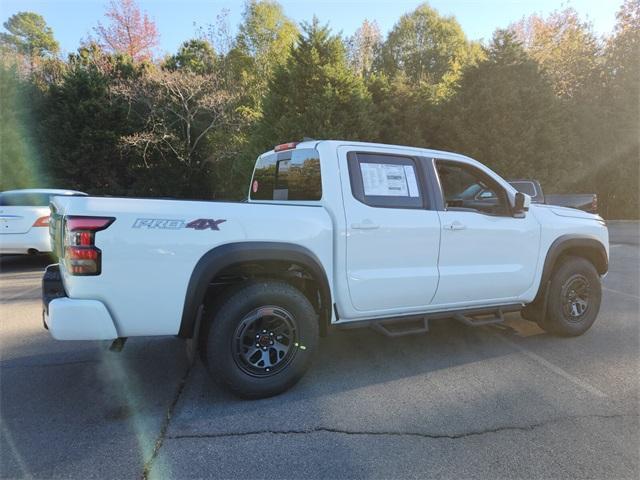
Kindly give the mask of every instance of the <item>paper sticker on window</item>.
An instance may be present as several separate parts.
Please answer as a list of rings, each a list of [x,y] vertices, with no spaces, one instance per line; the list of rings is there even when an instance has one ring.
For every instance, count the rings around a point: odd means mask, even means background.
[[[404,165],[404,169],[408,186],[409,194],[410,197],[419,197],[419,193],[417,181],[416,179],[414,167],[409,165]]]
[[[394,165],[394,164],[361,163],[360,167],[363,179],[364,193],[367,196],[390,196],[419,197],[419,192],[413,166]]]

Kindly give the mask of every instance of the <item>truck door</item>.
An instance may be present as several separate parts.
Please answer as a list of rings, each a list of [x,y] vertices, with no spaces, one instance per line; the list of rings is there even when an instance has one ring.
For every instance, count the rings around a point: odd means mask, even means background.
[[[444,211],[440,211],[442,232],[439,262],[440,279],[437,293],[433,302],[435,306],[471,306],[475,305],[517,302],[518,298],[530,288],[534,280],[540,247],[540,225],[531,213],[518,217],[513,216],[506,191],[494,180],[481,170],[467,163],[448,160],[436,160],[435,165],[442,191]]]
[[[440,236],[440,222],[437,212],[431,209],[426,189],[425,177],[427,170],[423,169],[418,159],[400,150],[385,148],[368,148],[364,151],[354,151],[352,147],[340,147],[338,151],[346,222],[346,271],[348,288],[353,308],[365,316],[369,315],[405,313],[419,310],[430,304],[438,286],[438,270],[437,265]]]

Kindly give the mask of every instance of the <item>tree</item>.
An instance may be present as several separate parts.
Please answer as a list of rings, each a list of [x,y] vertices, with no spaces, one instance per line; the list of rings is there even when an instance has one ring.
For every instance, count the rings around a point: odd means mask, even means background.
[[[138,128],[128,115],[128,104],[114,93],[112,86],[119,79],[140,77],[142,69],[134,65],[128,56],[106,55],[96,44],[90,44],[71,55],[59,81],[49,85],[39,121],[42,128],[43,143],[47,146],[41,151],[58,186],[76,189],[98,194],[123,195],[142,192],[134,190],[136,157],[126,153],[119,148],[121,136],[130,134]]]
[[[402,72],[415,87],[423,83],[431,89],[434,101],[439,101],[451,95],[464,66],[475,64],[481,55],[480,46],[468,42],[461,27],[453,17],[441,17],[438,12],[424,3],[411,13],[403,15],[390,32],[382,49],[382,65],[384,70],[390,77]]]
[[[8,19],[2,26],[10,33],[0,33],[0,43],[9,48],[27,57],[32,71],[36,59],[42,57],[55,55],[59,50],[59,46],[53,35],[53,31],[46,23],[42,16],[32,12],[19,12]]]
[[[347,53],[350,65],[356,74],[366,78],[372,73],[375,59],[379,56],[382,45],[382,38],[378,24],[375,20],[371,22],[365,19],[362,24],[356,31],[353,36],[349,37],[346,42],[347,46]]]
[[[0,61],[0,191],[19,188],[40,187],[46,185],[47,176],[40,157],[38,148],[40,138],[36,113],[42,98],[41,92],[29,82],[21,78],[18,71],[17,65],[6,65]]]
[[[551,86],[539,70],[537,63],[528,56],[511,31],[497,31],[487,51],[487,60],[474,67],[467,69],[460,83],[456,96],[443,106],[439,116],[442,121],[440,133],[441,147],[466,153],[495,169],[507,178],[521,177],[538,179],[551,190],[559,186],[559,179],[571,179],[575,166],[567,156],[563,146],[567,143],[566,119],[562,115],[561,103],[555,96]]]
[[[100,43],[106,52],[116,53],[129,55],[135,61],[151,60],[153,51],[158,46],[159,36],[155,24],[146,14],[141,12],[134,0],[111,0],[111,1],[104,15],[109,19],[109,23],[106,27],[100,23],[94,29]]]
[[[590,123],[584,123],[591,126],[585,134],[585,139],[593,137],[592,149],[584,153],[591,165],[585,180],[591,179],[593,187],[597,189],[604,213],[610,218],[637,218],[640,207],[639,189],[640,181],[640,0],[626,0],[616,15],[617,21],[614,34],[606,41],[604,75],[598,86],[604,81],[604,87],[594,91],[600,97],[594,106]]]
[[[173,55],[166,59],[163,66],[170,70],[184,70],[199,74],[209,74],[213,72],[216,60],[216,55],[214,49],[208,41],[203,39],[193,39],[183,43],[180,48],[177,54]]]
[[[234,92],[225,89],[223,80],[216,73],[200,74],[189,71],[154,69],[138,79],[123,81],[116,90],[129,103],[131,110],[143,125],[134,132],[121,138],[121,143],[129,152],[134,152],[140,157],[147,172],[166,172],[170,177],[167,181],[146,183],[155,194],[195,196],[210,196],[212,185],[207,185],[211,166],[230,154],[224,142],[212,143],[211,135],[233,134],[242,123],[235,113],[236,100]]]
[[[574,96],[576,92],[583,88],[596,67],[599,59],[599,46],[590,23],[581,21],[576,11],[571,7],[551,13],[546,19],[536,14],[524,19],[510,27],[529,54],[534,59],[541,65],[551,81],[557,95],[566,98]]]
[[[301,33],[286,64],[276,70],[264,102],[264,114],[258,129],[264,147],[305,137],[322,138],[366,139],[371,137],[373,129],[370,113],[370,98],[361,79],[355,75],[347,66],[344,46],[338,36],[332,35],[327,26],[321,26],[315,17],[311,24],[303,24]]]
[[[266,0],[261,1],[249,0],[245,5],[243,17],[236,40],[236,48],[254,59],[254,65],[256,69],[256,75],[264,77],[268,80],[272,71],[279,65],[283,64],[287,60],[288,53],[296,38],[298,30],[294,23],[284,15],[281,5],[274,1]]]
[[[383,74],[373,75],[367,80],[367,87],[371,95],[373,105],[372,112],[372,118],[377,128],[376,135],[371,139],[381,143],[399,144],[419,146],[432,146],[433,139],[431,134],[427,133],[432,125],[434,109],[429,98],[423,98],[419,89],[413,87],[407,77],[401,73],[390,78]]]
[[[298,34],[298,30],[294,23],[284,15],[282,8],[277,2],[269,0],[248,0],[245,5],[242,22],[235,40],[234,48],[230,52],[228,66],[232,73],[235,82],[243,85],[246,98],[244,102],[246,106],[256,118],[260,117],[262,101],[267,91],[267,86],[275,70],[286,62]]]

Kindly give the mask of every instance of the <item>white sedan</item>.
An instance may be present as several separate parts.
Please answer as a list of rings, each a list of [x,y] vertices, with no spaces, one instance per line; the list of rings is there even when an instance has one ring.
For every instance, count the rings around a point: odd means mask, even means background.
[[[0,192],[0,254],[27,254],[48,253],[52,251],[48,228],[50,211],[49,207],[50,199],[55,196],[87,196],[82,192],[70,190],[48,189],[25,189]]]

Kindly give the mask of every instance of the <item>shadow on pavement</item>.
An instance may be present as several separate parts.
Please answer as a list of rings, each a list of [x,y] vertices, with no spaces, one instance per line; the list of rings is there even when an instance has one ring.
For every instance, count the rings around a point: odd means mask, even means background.
[[[38,271],[42,271],[50,264],[56,263],[56,260],[51,256],[47,254],[40,254],[38,255],[0,255],[0,273],[10,273]]]

